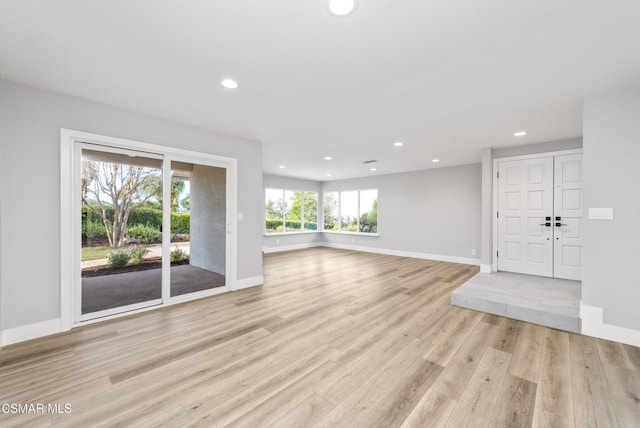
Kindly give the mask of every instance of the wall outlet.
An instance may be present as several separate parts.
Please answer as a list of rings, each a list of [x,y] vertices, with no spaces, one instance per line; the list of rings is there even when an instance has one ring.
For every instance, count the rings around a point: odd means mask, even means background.
[[[475,249],[471,249],[471,255],[475,256],[476,254],[477,256],[477,250]]]
[[[355,243],[355,239],[352,238],[351,241],[352,244]]]
[[[276,239],[276,245],[280,244],[279,243],[279,239]]]

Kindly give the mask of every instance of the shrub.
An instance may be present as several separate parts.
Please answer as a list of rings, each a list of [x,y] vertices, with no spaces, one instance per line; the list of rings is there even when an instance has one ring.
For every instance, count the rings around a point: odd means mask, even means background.
[[[176,246],[174,250],[171,251],[170,256],[170,261],[173,262],[178,262],[184,260],[188,258],[188,256],[185,251],[184,251],[180,248]]]
[[[266,219],[266,229],[269,230],[277,230],[279,226],[281,229],[283,224],[282,219]]]
[[[160,230],[162,226],[162,210],[151,208],[138,207],[131,210],[129,214],[128,221],[128,225],[146,225],[155,229]],[[190,234],[190,213],[186,212],[171,212],[171,232],[175,233]],[[92,207],[83,206],[82,210],[83,234],[84,234],[88,218],[99,218],[98,212],[101,211],[99,207],[95,205]],[[113,207],[106,207],[106,214],[108,219],[112,220],[114,212]],[[97,222],[102,223],[101,220],[94,220]]]
[[[139,224],[142,225],[146,225],[157,230],[161,229],[162,223],[162,211],[157,209],[149,208],[133,208],[129,214],[128,220],[128,224],[135,225]]]
[[[149,225],[135,224],[132,226],[127,227],[126,232],[129,237],[137,240],[142,243],[148,244],[160,241],[162,236],[161,232],[157,229]]]
[[[107,233],[106,229],[104,225],[101,221],[97,220],[96,221],[88,220],[83,225],[83,232],[84,236],[86,236],[88,240],[105,239],[107,238]]]
[[[128,251],[124,250],[113,250],[107,254],[108,261],[107,266],[111,269],[119,268],[123,267],[127,265],[130,259]]]
[[[190,234],[190,213],[184,212],[172,212],[171,215],[171,233],[178,234]]]
[[[273,231],[283,231],[283,221],[280,219],[267,219],[265,224],[266,230]],[[286,226],[287,230],[291,230],[300,229],[302,223],[298,220],[286,220]],[[317,230],[317,223],[313,222],[305,222],[304,225],[305,230]]]
[[[128,254],[129,252],[130,261],[135,264],[139,264],[147,253],[148,255],[149,249],[141,245],[135,245],[130,247],[129,246]]]

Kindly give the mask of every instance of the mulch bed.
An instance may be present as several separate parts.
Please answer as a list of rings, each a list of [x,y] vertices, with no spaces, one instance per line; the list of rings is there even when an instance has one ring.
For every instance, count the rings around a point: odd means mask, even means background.
[[[109,268],[105,266],[95,267],[83,269],[81,275],[83,278],[94,277],[124,273],[135,272],[154,269],[158,269],[162,267],[162,261],[161,257],[152,258],[146,259],[137,264],[133,264],[120,268]],[[188,265],[189,263],[189,258],[176,262],[171,262],[171,266]]]

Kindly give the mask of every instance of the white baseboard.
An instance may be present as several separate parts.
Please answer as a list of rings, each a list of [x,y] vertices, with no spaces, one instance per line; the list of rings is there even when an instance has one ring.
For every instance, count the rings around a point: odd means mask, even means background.
[[[267,254],[268,253],[272,253],[304,249],[318,247],[324,244],[320,242],[312,242],[310,243],[306,243],[290,245],[279,246],[273,247],[269,247],[263,246],[263,253]]]
[[[479,266],[481,260],[470,258],[423,253],[397,250],[385,249],[371,247],[325,242],[319,244],[322,246],[333,248],[343,249],[366,252],[403,257],[407,257],[455,263],[474,265]]]
[[[591,306],[581,303],[580,308],[581,326],[582,334],[640,347],[640,331],[624,327],[603,323],[603,308],[599,307]]]
[[[45,336],[62,332],[61,331],[61,321],[59,318],[36,323],[35,323],[13,328],[9,328],[2,331],[1,345],[5,346]]]
[[[483,273],[492,273],[492,265],[490,264],[480,264],[480,272]]]
[[[261,285],[264,283],[264,279],[262,275],[258,276],[248,278],[237,279],[233,285],[231,286],[231,290],[234,291]]]

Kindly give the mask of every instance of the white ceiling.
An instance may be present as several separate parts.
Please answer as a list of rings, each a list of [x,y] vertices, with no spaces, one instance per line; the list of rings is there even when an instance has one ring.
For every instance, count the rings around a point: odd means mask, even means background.
[[[0,77],[105,103],[134,111],[263,141],[265,172],[319,180],[335,179],[429,168],[433,157],[442,159],[437,167],[478,162],[481,148],[547,141],[582,136],[582,97],[586,94],[640,82],[640,0],[360,0],[354,14],[338,18],[328,14],[326,0],[0,0]],[[241,86],[235,92],[222,88],[218,82],[227,76],[236,79]],[[359,162],[377,158],[376,173]],[[530,134],[518,140],[512,132],[525,128]],[[406,143],[400,150],[391,146],[396,139]],[[321,159],[330,154],[332,162]]]

